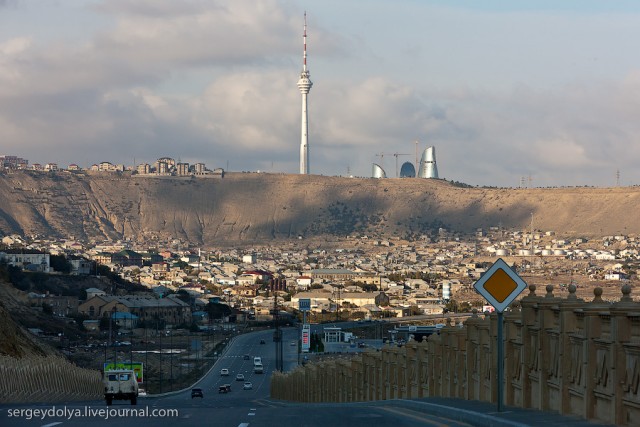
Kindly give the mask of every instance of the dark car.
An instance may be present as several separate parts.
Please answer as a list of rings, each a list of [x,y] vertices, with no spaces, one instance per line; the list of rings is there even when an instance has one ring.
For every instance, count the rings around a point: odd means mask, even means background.
[[[260,342],[260,344],[265,344],[265,340],[263,339],[261,339]]]
[[[250,360],[250,356],[249,354],[245,354],[243,357],[244,360]]]
[[[203,393],[202,389],[198,388],[195,388],[191,390],[191,398],[198,397],[203,398]]]
[[[219,385],[219,393],[227,393],[227,389],[225,385],[221,385],[220,387]]]

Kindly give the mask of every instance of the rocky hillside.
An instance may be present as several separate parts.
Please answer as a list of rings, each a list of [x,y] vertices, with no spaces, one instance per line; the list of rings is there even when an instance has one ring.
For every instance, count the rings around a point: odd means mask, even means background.
[[[24,171],[0,174],[0,234],[42,235],[91,240],[130,238],[175,238],[207,246],[260,242],[276,239],[329,235],[344,236],[357,233],[384,237],[418,235],[432,232],[442,226],[452,231],[469,232],[477,228],[501,225],[506,228],[529,229],[533,215],[535,229],[554,230],[560,234],[593,236],[640,232],[640,215],[635,211],[640,204],[640,187],[604,188],[502,189],[456,187],[445,181],[416,179],[377,179],[246,173],[231,173],[222,178],[174,178],[144,177],[105,173],[77,174],[62,172],[54,174]]]
[[[32,318],[38,316],[35,312],[18,300],[15,296],[20,293],[4,280],[0,278],[0,356],[8,356],[16,358],[20,358],[26,356],[45,356],[54,354],[54,350],[43,344],[38,342],[24,327],[15,321],[14,317],[11,315],[11,311],[18,317],[25,313],[30,314]]]

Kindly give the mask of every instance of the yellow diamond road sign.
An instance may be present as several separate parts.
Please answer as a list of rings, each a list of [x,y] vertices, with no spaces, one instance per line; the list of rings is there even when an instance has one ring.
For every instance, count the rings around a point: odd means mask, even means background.
[[[504,260],[498,259],[474,285],[475,290],[479,293],[494,307],[497,312],[502,313],[510,304],[527,286],[526,282],[513,271]]]

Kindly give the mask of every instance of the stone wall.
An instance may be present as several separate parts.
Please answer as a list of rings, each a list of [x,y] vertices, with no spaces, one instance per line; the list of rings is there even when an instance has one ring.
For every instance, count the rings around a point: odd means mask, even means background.
[[[548,285],[544,296],[537,296],[535,286],[529,286],[529,294],[520,300],[520,308],[504,313],[504,405],[550,411],[620,425],[640,425],[640,303],[632,301],[630,286],[623,286],[620,301],[613,303],[603,301],[601,288],[594,289],[594,300],[587,302],[575,297],[576,286],[569,285],[569,296],[565,299],[553,296],[553,286]],[[433,396],[459,398],[497,403],[497,315],[481,316],[475,314],[460,327],[449,325],[422,342],[410,341],[403,347],[387,346],[379,351],[369,350],[354,357],[311,364],[288,373],[276,373],[271,380],[271,397],[279,399],[304,402],[342,402],[421,398]]]

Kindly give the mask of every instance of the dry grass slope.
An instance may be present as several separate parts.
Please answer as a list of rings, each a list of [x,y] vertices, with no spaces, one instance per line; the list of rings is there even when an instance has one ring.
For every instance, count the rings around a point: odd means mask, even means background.
[[[26,171],[0,175],[0,234],[21,233],[92,239],[135,237],[180,238],[199,245],[217,245],[265,242],[269,240],[330,235],[343,236],[356,233],[385,237],[418,235],[445,227],[453,231],[470,232],[477,228],[501,225],[506,228],[528,229],[533,215],[535,228],[555,231],[562,235],[596,236],[640,232],[640,216],[633,214],[640,203],[640,187],[604,188],[502,189],[486,188],[460,188],[441,180],[351,178],[272,174],[228,173],[224,179],[142,177],[104,173],[78,175],[69,173],[46,174]]]

